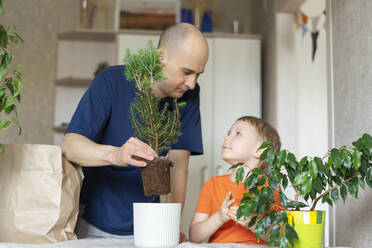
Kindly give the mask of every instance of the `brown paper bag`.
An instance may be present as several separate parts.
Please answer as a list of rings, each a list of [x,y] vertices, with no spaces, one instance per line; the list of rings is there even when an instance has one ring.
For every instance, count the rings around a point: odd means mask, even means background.
[[[4,145],[4,151],[0,156],[0,242],[37,243],[48,243],[76,239],[74,232],[74,228],[77,220],[79,205],[79,196],[83,176],[80,167],[74,166],[62,157],[61,147],[48,145],[16,144],[14,145]]]

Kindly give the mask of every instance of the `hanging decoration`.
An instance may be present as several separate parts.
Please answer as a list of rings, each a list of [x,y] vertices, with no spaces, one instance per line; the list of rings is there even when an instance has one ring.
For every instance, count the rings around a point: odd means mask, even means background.
[[[319,26],[319,22],[320,18],[324,15],[327,15],[325,9],[322,13],[316,16],[310,17],[300,11],[299,10],[296,14],[296,30],[300,29],[301,26],[302,32],[302,38],[303,40],[307,32],[311,32],[312,44],[312,61],[314,61],[316,53],[317,47],[317,42],[319,34],[319,30],[321,27]]]

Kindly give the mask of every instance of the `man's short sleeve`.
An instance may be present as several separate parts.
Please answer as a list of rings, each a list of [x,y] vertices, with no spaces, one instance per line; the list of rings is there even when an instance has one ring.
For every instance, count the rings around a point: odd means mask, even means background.
[[[205,184],[201,190],[200,193],[198,202],[196,206],[195,212],[200,213],[204,213],[210,215],[212,215],[213,207],[213,198],[215,195],[213,191],[214,191],[214,185],[213,187],[214,181],[213,183],[213,178],[210,178]]]
[[[109,116],[111,107],[111,101],[112,97],[110,93],[108,80],[105,78],[104,73],[100,73],[97,77],[95,77],[88,89],[85,93],[80,101],[76,110],[66,131],[66,133],[75,133],[80,134],[86,137],[95,142],[99,142],[102,138],[104,128]]]
[[[185,101],[187,105],[180,109],[181,113],[181,135],[178,140],[178,142],[172,145],[171,149],[187,150],[191,152],[191,155],[198,155],[203,154],[202,136],[201,125],[200,111],[199,107],[200,103],[199,93],[200,89],[198,83],[193,91],[191,90],[185,93],[183,97],[178,101]]]

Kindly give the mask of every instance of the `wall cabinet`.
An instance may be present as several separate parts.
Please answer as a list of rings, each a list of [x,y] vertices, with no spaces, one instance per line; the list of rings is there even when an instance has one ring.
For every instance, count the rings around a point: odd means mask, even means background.
[[[259,36],[251,35],[220,35],[206,34],[209,47],[209,59],[204,72],[198,80],[200,87],[200,104],[204,151],[204,155],[192,156],[190,161],[186,200],[182,220],[182,231],[187,234],[201,188],[206,180],[213,176],[224,174],[230,166],[220,158],[221,148],[225,134],[236,119],[244,115],[251,115],[261,117],[261,41]],[[133,52],[147,45],[148,40],[152,40],[153,44],[157,46],[160,32],[152,32],[120,31],[114,34],[110,34],[110,39],[95,40],[83,39],[84,33],[80,36],[69,34],[70,40],[63,39],[59,41],[58,76],[56,91],[56,116],[55,121],[56,125],[69,121],[81,97],[90,81],[86,81],[93,73],[97,62],[107,61],[111,64],[122,64],[128,48]],[[79,78],[86,83],[76,87],[72,82],[78,82]],[[55,143],[59,143],[62,136],[60,133],[60,137],[56,136]]]
[[[80,30],[59,34],[58,38],[57,71],[55,98],[54,139],[54,144],[59,145],[63,137],[63,134],[67,126],[66,124],[70,121],[73,114],[78,104],[80,99],[90,84],[97,66],[101,62],[106,61],[112,65],[116,63],[116,34],[113,32],[79,31]]]

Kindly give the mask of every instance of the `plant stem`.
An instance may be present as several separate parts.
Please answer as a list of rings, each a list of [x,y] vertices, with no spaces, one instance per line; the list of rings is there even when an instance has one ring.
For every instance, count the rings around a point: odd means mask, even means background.
[[[322,194],[315,199],[313,204],[310,210],[311,211],[313,211],[314,210],[317,203],[320,199],[333,190],[339,188],[337,187],[341,187],[338,185],[336,185],[330,188]],[[344,184],[356,177],[358,176],[356,175],[354,176],[349,178],[343,181],[342,184]]]

